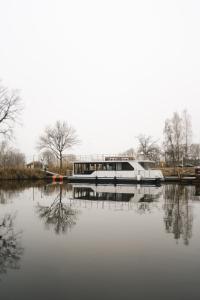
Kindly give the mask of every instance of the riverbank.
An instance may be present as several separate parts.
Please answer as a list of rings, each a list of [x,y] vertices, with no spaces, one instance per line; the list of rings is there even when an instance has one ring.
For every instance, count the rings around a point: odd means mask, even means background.
[[[159,170],[161,170],[164,176],[164,177],[177,176],[179,177],[184,176],[193,176],[195,175],[195,171],[194,167],[175,167],[177,168],[170,167],[167,167],[163,168],[159,168]]]
[[[47,176],[47,174],[43,171],[39,169],[18,168],[0,168],[0,180],[46,180],[51,178],[51,175]],[[170,178],[175,180],[176,181],[180,178],[186,176],[190,177],[194,177],[195,176],[195,172],[194,168],[163,168],[159,169],[163,172],[164,177],[169,179]],[[58,174],[59,174],[59,170],[48,170]],[[64,178],[67,179],[67,176]]]
[[[46,176],[44,172],[39,169],[18,168],[0,168],[0,180],[37,180],[46,179]]]

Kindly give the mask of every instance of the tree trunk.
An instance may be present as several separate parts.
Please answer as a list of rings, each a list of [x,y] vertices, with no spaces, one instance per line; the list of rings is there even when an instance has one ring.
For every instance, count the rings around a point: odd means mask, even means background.
[[[60,174],[62,174],[63,160],[62,154],[60,152]]]
[[[174,175],[176,171],[176,167],[175,154],[173,150],[173,161],[174,173]]]

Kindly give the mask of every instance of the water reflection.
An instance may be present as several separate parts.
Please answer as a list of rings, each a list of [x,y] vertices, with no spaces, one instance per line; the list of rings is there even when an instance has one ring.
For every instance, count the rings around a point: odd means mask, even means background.
[[[195,186],[195,196],[200,196],[200,185],[196,185],[198,186]]]
[[[44,185],[42,187],[42,192],[43,196],[50,196],[56,193],[57,194],[61,193],[60,192],[60,187],[62,187],[62,199],[64,198],[68,198],[68,196],[72,189],[72,185],[71,184],[57,183],[51,183]]]
[[[176,185],[168,185],[159,187],[153,186],[133,186],[123,185],[119,186],[107,185],[83,185],[77,184],[73,186],[73,199],[79,201],[79,205],[83,205],[85,207],[89,206],[91,209],[92,205],[98,208],[106,208],[117,210],[135,210],[138,214],[152,213],[155,209],[157,210],[164,209],[164,224],[166,232],[173,234],[175,240],[183,239],[185,245],[188,245],[192,235],[193,214],[191,200],[197,193],[197,187],[191,187]],[[163,197],[164,202],[163,207],[159,206]],[[102,202],[102,206],[98,204]]]
[[[15,199],[23,192],[29,188],[30,188],[34,190],[34,188],[39,189],[43,188],[44,186],[44,181],[38,181],[34,182],[30,181],[23,181],[11,180],[9,181],[0,181],[0,204],[6,204],[13,201]]]
[[[0,274],[5,273],[6,273],[8,269],[19,269],[20,267],[20,260],[24,250],[22,246],[21,245],[21,236],[22,232],[16,232],[14,227],[15,215],[7,214],[0,220]]]
[[[22,192],[28,188],[32,188],[41,192],[41,198],[45,196],[53,197],[53,201],[39,202],[36,208],[37,213],[44,222],[47,228],[53,228],[57,234],[64,233],[76,224],[79,212],[81,207],[88,208],[93,208],[120,210],[132,210],[140,214],[152,213],[157,210],[164,210],[164,216],[163,220],[166,233],[172,234],[175,240],[183,240],[185,245],[188,245],[192,236],[193,218],[192,201],[200,199],[200,186],[194,186],[167,185],[159,187],[154,186],[132,185],[105,185],[77,184],[71,185],[67,184],[59,185],[46,185],[42,182],[33,183],[29,182],[6,182],[0,185],[0,204],[5,204],[18,196]],[[36,191],[36,200],[38,200],[38,195]]]
[[[192,206],[189,202],[192,193],[191,192],[192,190],[184,186],[178,185],[167,185],[165,187],[164,200],[165,198],[164,210],[165,214],[164,218],[165,228],[167,233],[173,233],[174,239],[179,240],[181,237],[183,240],[185,245],[188,245],[190,240],[192,236],[193,214]]]
[[[64,233],[70,229],[75,225],[77,220],[78,210],[72,208],[72,206],[63,202],[63,185],[59,185],[59,191],[54,200],[53,201],[50,206],[46,206],[42,205],[39,202],[37,205],[36,210],[40,218],[44,221],[47,228],[53,227],[56,234]],[[55,190],[55,186],[52,185],[53,189],[49,188],[45,188],[44,190],[46,194],[53,193]]]
[[[162,193],[162,187],[152,186],[130,185],[116,185],[118,186],[110,185],[87,185],[73,184],[73,199],[79,201],[80,205],[82,200],[85,206],[88,204],[83,200],[89,201],[90,208],[92,205],[92,201],[96,206],[96,203],[102,203],[100,207],[104,208],[109,207],[109,209],[116,208],[132,210],[135,209],[140,213],[150,212],[156,204]]]

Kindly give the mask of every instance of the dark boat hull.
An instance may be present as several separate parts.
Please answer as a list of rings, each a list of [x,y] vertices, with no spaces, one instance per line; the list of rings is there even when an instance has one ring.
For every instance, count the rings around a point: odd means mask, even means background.
[[[89,178],[83,177],[75,177],[71,176],[73,177],[68,177],[68,181],[72,183],[84,183],[107,184],[111,183],[112,184],[159,184],[163,181],[162,180],[158,178],[154,178],[148,179],[150,178],[144,178],[140,180],[138,180],[134,178],[118,178],[116,177],[112,178],[106,177],[108,178],[96,177],[87,177]]]

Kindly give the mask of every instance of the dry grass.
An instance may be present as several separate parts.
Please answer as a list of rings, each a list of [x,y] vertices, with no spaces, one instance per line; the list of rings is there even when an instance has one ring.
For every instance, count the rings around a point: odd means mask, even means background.
[[[164,176],[173,176],[190,175],[194,175],[195,173],[195,169],[192,167],[186,167],[182,168],[180,167],[176,167],[175,169],[172,167],[163,167],[165,168],[160,168],[160,169],[163,173]]]
[[[58,167],[51,167],[47,170],[55,173],[56,173],[60,175],[66,176],[64,175],[68,176],[72,175],[72,171],[73,167],[71,165],[70,167],[68,166],[67,168],[63,168],[60,172],[60,168]]]
[[[29,179],[34,180],[39,179],[43,179],[45,178],[45,174],[40,169],[36,169],[18,168],[0,168],[0,180],[24,180]]]
[[[27,180],[25,179],[36,180],[45,179],[45,173],[43,172],[39,169],[16,168],[0,168],[0,180]],[[167,167],[163,168],[159,168],[163,173],[164,176],[173,176],[190,175],[194,175],[195,171],[193,167],[181,168],[178,167],[174,169],[173,167]],[[60,172],[59,168],[52,168],[54,169],[48,170],[59,174]],[[65,173],[71,172],[69,171],[71,170],[64,171],[63,169],[62,175],[70,175]]]

